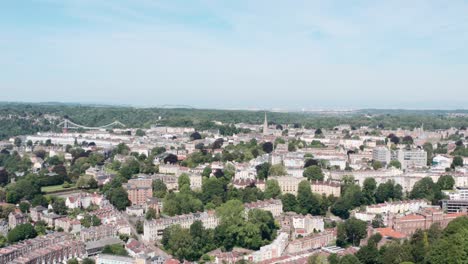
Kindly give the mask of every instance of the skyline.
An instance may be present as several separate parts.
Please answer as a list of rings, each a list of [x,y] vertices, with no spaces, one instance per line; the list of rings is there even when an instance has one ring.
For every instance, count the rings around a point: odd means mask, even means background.
[[[467,109],[468,84],[468,53],[465,47],[468,42],[468,3],[454,0],[449,4],[432,1],[398,1],[374,3],[367,1],[360,1],[354,4],[335,1],[297,1],[294,5],[275,1],[240,1],[225,3],[210,1],[154,1],[148,0],[108,2],[84,1],[33,0],[0,3],[0,61],[2,101],[48,102],[52,101],[112,104],[137,106],[188,105],[198,108],[279,109],[394,108],[417,109]]]

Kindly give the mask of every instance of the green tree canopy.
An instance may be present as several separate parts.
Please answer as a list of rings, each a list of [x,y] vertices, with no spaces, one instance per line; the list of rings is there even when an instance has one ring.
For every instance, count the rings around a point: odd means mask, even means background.
[[[278,183],[278,181],[274,180],[267,180],[266,184],[266,188],[264,194],[264,195],[266,199],[275,198],[279,197],[281,194],[281,189]]]
[[[304,170],[303,175],[305,177],[309,180],[314,180],[323,181],[324,177],[324,175],[321,168],[319,166],[313,165],[308,167]]]

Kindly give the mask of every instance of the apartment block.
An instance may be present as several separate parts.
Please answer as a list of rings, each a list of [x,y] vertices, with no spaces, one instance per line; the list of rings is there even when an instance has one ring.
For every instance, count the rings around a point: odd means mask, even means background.
[[[271,212],[273,216],[273,217],[277,217],[283,213],[283,206],[281,200],[277,199],[272,199],[268,200],[260,201],[249,203],[244,204],[246,215],[248,215],[248,212],[253,209],[259,209]]]
[[[326,246],[330,244],[336,240],[336,236],[333,230],[327,230],[320,233],[316,233],[310,236],[308,236],[291,241],[287,249],[287,253],[291,254],[300,252],[312,249],[317,249]]]
[[[208,211],[202,212],[189,214],[157,219],[148,221],[149,220],[145,220],[144,225],[144,230],[143,239],[146,241],[153,241],[161,239],[164,229],[170,226],[178,224],[183,228],[190,228],[193,222],[197,221],[197,220],[202,222],[204,227],[208,229],[213,229],[219,224],[219,220],[214,211]]]
[[[390,162],[391,158],[391,152],[388,148],[383,146],[379,146],[379,147],[374,148],[372,152],[372,158],[374,161],[378,161],[384,164],[388,164]]]

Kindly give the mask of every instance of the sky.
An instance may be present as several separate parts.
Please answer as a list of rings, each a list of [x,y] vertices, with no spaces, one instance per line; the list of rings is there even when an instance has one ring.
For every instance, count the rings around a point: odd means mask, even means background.
[[[437,1],[425,0],[359,1],[324,1],[230,0],[219,1],[199,0],[17,0],[12,1],[0,1],[0,101],[101,103],[139,106],[186,105],[202,108],[282,109],[296,110],[305,109],[394,108],[423,109],[468,109],[468,0]]]

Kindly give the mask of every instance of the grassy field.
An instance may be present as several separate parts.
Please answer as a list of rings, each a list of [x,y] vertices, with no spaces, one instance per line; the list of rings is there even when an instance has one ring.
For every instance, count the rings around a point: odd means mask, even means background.
[[[71,183],[69,188],[63,188],[63,185],[45,186],[41,188],[41,191],[45,193],[50,193],[62,191],[74,190],[75,189],[75,185]]]

